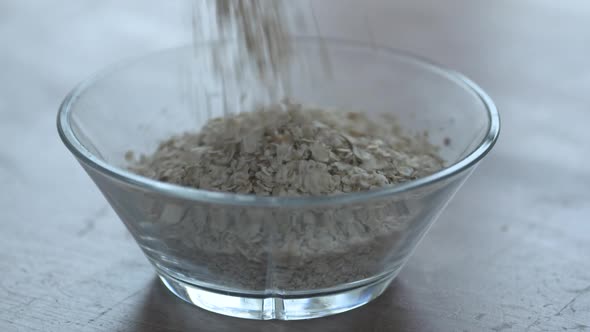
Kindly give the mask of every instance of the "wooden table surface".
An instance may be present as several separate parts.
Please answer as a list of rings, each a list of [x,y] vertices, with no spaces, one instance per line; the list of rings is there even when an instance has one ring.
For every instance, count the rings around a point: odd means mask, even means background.
[[[356,311],[324,319],[301,322],[256,322],[223,317],[189,306],[168,293],[157,280],[149,264],[101,195],[57,138],[54,120],[60,101],[74,84],[113,61],[190,40],[189,21],[182,1],[133,0],[123,1],[63,0],[44,1],[0,1],[0,331],[342,331],[590,331],[590,132],[586,129],[590,122],[590,2],[586,0],[403,0],[316,0],[315,4],[323,35],[365,40],[371,38],[380,43],[406,49],[462,71],[476,81],[495,99],[504,119],[501,141],[448,207],[394,283],[380,299]]]

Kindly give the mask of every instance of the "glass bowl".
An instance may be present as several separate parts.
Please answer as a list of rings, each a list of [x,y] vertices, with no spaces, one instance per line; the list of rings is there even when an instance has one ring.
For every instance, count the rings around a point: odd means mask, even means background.
[[[351,310],[369,302],[381,294],[396,276],[432,223],[479,162],[492,148],[499,134],[499,115],[490,98],[472,82],[460,75],[403,52],[371,45],[332,40],[298,39],[295,46],[297,63],[283,86],[291,99],[300,103],[359,110],[370,114],[392,113],[408,132],[428,132],[430,141],[439,146],[447,167],[432,175],[399,185],[360,193],[318,197],[262,197],[203,191],[159,182],[133,174],[126,169],[125,155],[129,149],[141,154],[153,152],[160,141],[175,134],[200,128],[208,119],[222,115],[225,109],[248,112],[255,103],[273,100],[252,84],[222,85],[210,68],[211,45],[178,48],[149,55],[109,69],[80,85],[65,100],[58,114],[58,128],[61,138],[102,192],[152,264],[166,287],[183,300],[210,311],[241,318],[293,320],[320,317]]]

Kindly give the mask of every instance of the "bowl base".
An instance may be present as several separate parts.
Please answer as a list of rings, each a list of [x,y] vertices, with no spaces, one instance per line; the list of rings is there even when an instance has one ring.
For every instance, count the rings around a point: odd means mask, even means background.
[[[183,300],[200,308],[219,314],[240,318],[256,320],[299,320],[317,318],[338,314],[363,306],[382,294],[395,277],[397,273],[387,275],[369,284],[335,293],[321,294],[303,297],[269,295],[269,297],[253,297],[217,292],[190,284],[175,278],[159,270],[158,274],[164,285],[174,294]]]

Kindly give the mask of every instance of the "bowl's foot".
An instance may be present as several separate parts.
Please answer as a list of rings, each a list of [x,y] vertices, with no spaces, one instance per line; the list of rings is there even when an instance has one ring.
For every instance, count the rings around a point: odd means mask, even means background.
[[[226,294],[209,290],[184,282],[158,271],[160,278],[166,287],[177,296],[187,302],[209,311],[224,315],[241,318],[259,320],[299,320],[323,317],[348,311],[359,307],[373,300],[383,293],[395,276],[395,274],[388,275],[369,284],[340,292],[325,294],[311,295],[303,297],[283,296],[256,297],[242,296],[238,294]]]

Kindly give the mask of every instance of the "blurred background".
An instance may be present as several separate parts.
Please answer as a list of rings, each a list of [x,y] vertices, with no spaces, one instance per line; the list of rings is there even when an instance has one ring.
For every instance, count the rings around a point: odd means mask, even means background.
[[[325,330],[426,331],[590,330],[590,170],[590,135],[585,127],[590,123],[590,2],[583,0],[444,0],[318,0],[313,2],[322,36],[369,41],[410,51],[462,72],[482,86],[496,102],[503,117],[503,133],[497,148],[476,172],[425,239],[390,291],[373,304],[350,314],[310,323],[308,327]],[[93,184],[59,140],[55,126],[56,111],[64,97],[79,82],[108,65],[132,56],[191,42],[190,1],[120,0],[1,0],[0,5],[0,275],[0,331],[179,331],[200,325],[203,331],[259,330],[296,331],[308,325],[273,323],[263,325],[218,317],[181,304],[157,284],[150,266]]]

